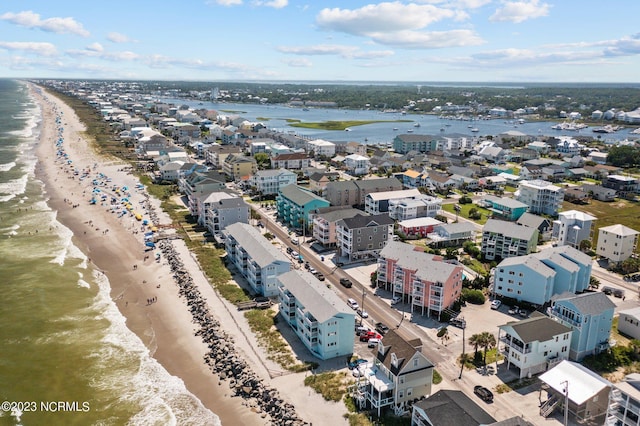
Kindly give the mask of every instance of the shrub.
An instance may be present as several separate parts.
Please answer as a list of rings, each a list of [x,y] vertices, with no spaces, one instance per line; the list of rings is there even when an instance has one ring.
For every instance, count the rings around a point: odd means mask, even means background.
[[[480,305],[484,304],[486,299],[482,291],[478,290],[463,288],[462,291],[462,296],[463,300],[469,303]]]

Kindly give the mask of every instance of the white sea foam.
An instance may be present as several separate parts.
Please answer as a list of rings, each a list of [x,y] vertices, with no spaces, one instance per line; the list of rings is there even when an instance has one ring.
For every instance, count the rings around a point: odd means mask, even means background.
[[[80,272],[78,272],[79,277],[78,282],[78,286],[84,288],[89,288],[91,287],[89,283],[83,279],[83,274]]]
[[[0,164],[0,172],[6,172],[10,170],[17,165],[16,164],[14,161],[8,163],[2,164]]]
[[[175,425],[190,424],[203,424],[221,426],[218,416],[203,406],[199,399],[189,392],[180,378],[171,375],[154,359],[142,341],[126,327],[126,320],[121,314],[110,297],[110,288],[108,280],[104,275],[96,273],[94,279],[99,289],[93,308],[101,312],[101,317],[107,319],[110,324],[94,356],[103,364],[106,371],[111,373],[95,378],[93,385],[108,389],[119,396],[119,403],[138,406],[142,409],[127,422],[132,425],[155,424]],[[134,375],[126,374],[116,377],[111,367],[114,362],[122,362],[129,359],[131,366],[138,365]]]
[[[18,228],[19,230],[21,225],[17,224],[13,224],[13,225],[4,228],[0,228],[0,233],[2,233],[2,235],[13,236],[17,235]]]
[[[5,194],[1,197],[4,198],[10,197],[6,201],[10,200],[16,196],[24,193],[25,191],[28,180],[28,174],[25,174],[20,177],[0,184],[0,194]]]

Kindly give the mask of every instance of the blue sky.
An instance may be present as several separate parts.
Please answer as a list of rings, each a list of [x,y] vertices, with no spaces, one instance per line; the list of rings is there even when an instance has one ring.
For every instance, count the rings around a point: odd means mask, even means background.
[[[180,1],[120,0],[79,2],[74,0],[4,0],[0,6],[0,77],[232,81],[260,80],[297,81],[302,80],[500,82],[638,82],[640,75],[640,0],[424,0],[379,2],[351,0],[185,0]]]

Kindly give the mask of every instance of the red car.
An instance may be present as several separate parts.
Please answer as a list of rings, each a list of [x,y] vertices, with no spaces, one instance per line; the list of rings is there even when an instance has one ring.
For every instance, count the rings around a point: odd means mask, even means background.
[[[369,331],[369,332],[364,333],[359,336],[359,340],[362,342],[368,342],[370,338],[371,339],[374,338],[381,339],[382,337],[381,335],[373,331]]]

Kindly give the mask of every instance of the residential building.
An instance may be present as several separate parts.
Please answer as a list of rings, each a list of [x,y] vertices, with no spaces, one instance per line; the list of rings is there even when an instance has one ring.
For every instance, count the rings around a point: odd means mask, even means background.
[[[239,154],[229,154],[225,159],[222,168],[223,173],[231,179],[237,181],[244,177],[248,177],[255,174],[257,171],[257,165],[256,161],[253,157],[249,157]]]
[[[577,140],[572,137],[564,136],[558,137],[559,141],[556,146],[556,151],[564,156],[569,156],[580,155],[583,148],[584,150],[584,145],[581,145]]]
[[[591,198],[595,200],[609,202],[614,201],[616,196],[616,190],[611,188],[606,188],[600,185],[590,184],[583,184],[582,187],[588,194],[590,194]]]
[[[564,199],[564,189],[549,182],[542,180],[525,180],[520,182],[518,189],[514,195],[515,199],[529,206],[529,213],[542,214],[553,216],[557,215]]]
[[[198,198],[204,194],[223,191],[227,190],[225,176],[216,171],[202,172],[197,171],[178,180],[178,184],[179,190],[184,194],[187,199],[187,206],[191,215],[198,217],[203,213],[198,206]]]
[[[508,258],[499,263],[495,269],[494,278],[494,294],[500,296],[541,306],[550,301],[554,295],[558,295],[568,292],[574,294],[583,292],[589,288],[592,267],[591,258],[587,255],[569,246],[547,248],[538,253]]]
[[[630,176],[626,176],[615,174],[610,174],[604,178],[602,182],[602,186],[606,188],[610,188],[616,190],[617,197],[625,198],[629,198],[635,196],[638,192],[640,184],[638,179]]]
[[[620,224],[613,225],[599,228],[596,253],[599,256],[606,259],[610,262],[617,263],[624,261],[633,255],[637,247],[638,237],[639,232]]]
[[[566,293],[553,297],[548,313],[551,318],[556,320],[573,330],[570,348],[569,359],[580,362],[585,356],[597,354],[608,349],[614,313],[615,304],[603,292],[589,292],[580,294]]]
[[[231,145],[213,145],[208,148],[204,151],[205,157],[205,162],[215,169],[221,169],[227,156],[231,154],[241,154],[241,148],[237,146]]]
[[[406,341],[394,330],[389,330],[379,342],[373,352],[374,358],[373,363],[366,364],[364,371],[358,378],[356,383],[352,388],[351,394],[361,409],[376,409],[379,416],[384,407],[391,407],[397,415],[407,412],[409,402],[431,395],[434,366],[422,352],[422,342],[418,339]]]
[[[250,208],[244,200],[236,195],[225,192],[215,192],[198,198],[198,203],[200,204],[199,211],[204,212],[198,218],[198,223],[206,227],[209,232],[213,235],[219,234],[228,226],[234,223],[249,223],[249,212]]]
[[[307,152],[313,153],[314,156],[319,157],[325,157],[332,158],[336,153],[336,146],[334,143],[321,139],[317,139],[307,142]]]
[[[595,217],[583,212],[575,210],[560,212],[557,219],[553,221],[552,237],[558,245],[569,245],[575,248],[579,248],[581,242],[585,240],[592,242],[592,225]]]
[[[619,318],[617,328],[618,331],[624,335],[634,339],[640,340],[640,307],[636,307],[632,308],[619,311]]]
[[[327,184],[330,182],[336,181],[339,177],[339,173],[335,172],[315,172],[309,175],[309,189],[316,194],[323,195],[325,192]]]
[[[481,251],[484,257],[489,260],[500,259],[505,259],[510,257],[526,255],[534,251],[537,245],[538,233],[537,229],[520,226],[514,223],[492,219],[490,219],[484,224],[482,238]]]
[[[490,195],[486,195],[479,204],[490,210],[493,218],[510,221],[516,221],[528,210],[529,206],[526,204],[511,198],[505,197],[498,197]]]
[[[413,404],[412,409],[411,426],[439,426],[443,425],[470,426],[491,425],[497,421],[479,406],[470,398],[461,391],[457,390],[449,390],[443,389],[428,397]]]
[[[365,198],[365,212],[369,214],[377,214],[384,213],[389,211],[389,204],[390,200],[401,199],[413,199],[421,195],[420,191],[414,188],[410,189],[391,191],[377,192],[368,194]]]
[[[223,233],[225,237],[225,245],[228,261],[233,264],[247,281],[253,293],[268,297],[278,295],[278,286],[277,277],[291,269],[291,263],[288,257],[266,239],[256,228],[244,223],[236,223],[226,227]]]
[[[373,215],[371,216],[359,214],[350,218],[344,218],[336,222],[337,255],[342,258],[346,258],[351,262],[376,257],[393,235],[394,221],[386,214]]]
[[[423,315],[430,315],[435,314],[439,317],[443,310],[450,308],[459,297],[462,289],[463,270],[461,266],[443,262],[442,257],[425,253],[420,247],[395,241],[390,241],[379,254],[377,273],[378,285],[397,295],[409,299],[412,311],[417,310]]]
[[[326,284],[321,282],[312,274],[306,271],[293,270],[280,275],[276,278],[278,286],[279,310],[281,315],[309,351],[316,357],[323,360],[354,354],[354,346],[353,331],[355,327],[355,312],[333,291],[327,288]]]
[[[427,235],[432,245],[439,247],[444,246],[454,246],[462,244],[464,241],[473,240],[475,237],[476,232],[474,224],[466,221],[462,222],[438,225],[434,227],[434,231]]]
[[[547,241],[551,239],[552,231],[552,222],[548,219],[542,216],[540,216],[526,212],[515,222],[519,225],[537,229],[538,231],[538,241]]]
[[[388,207],[389,216],[395,220],[402,221],[411,219],[428,217],[432,218],[439,214],[442,207],[442,199],[423,194],[412,198],[390,199]]]
[[[567,424],[578,425],[604,425],[606,418],[612,384],[601,376],[578,363],[564,360],[538,377],[546,390],[548,398],[540,407],[540,416],[547,417],[557,408],[560,413],[564,412],[567,418]]]
[[[357,154],[350,154],[345,157],[344,164],[346,168],[349,173],[355,176],[365,175],[369,173],[369,170],[371,166],[369,158],[365,156]]]
[[[636,373],[630,373],[622,381],[613,383],[609,395],[605,426],[637,426],[639,422],[640,412],[640,374]]]
[[[321,244],[325,247],[333,247],[337,245],[336,228],[336,223],[342,219],[355,217],[354,216],[363,214],[361,210],[354,209],[348,206],[338,206],[336,207],[327,207],[318,209],[312,213],[313,231],[313,237]]]
[[[277,194],[280,189],[288,185],[295,184],[297,181],[297,176],[295,173],[285,169],[278,169],[276,170],[258,170],[248,181],[251,186],[258,192],[263,195],[268,195]]]
[[[533,375],[547,371],[568,358],[572,332],[570,328],[538,312],[534,312],[531,317],[523,320],[509,322],[498,327],[498,350],[505,358],[507,369],[515,367],[520,378],[529,377]]]
[[[424,153],[437,150],[437,139],[430,135],[406,134],[402,134],[395,137],[393,141],[393,148],[396,153],[402,154],[406,154],[411,151],[415,151],[420,153]]]
[[[392,177],[390,178],[368,179],[344,181],[331,182],[327,184],[325,194],[326,199],[334,206],[344,205],[357,206],[364,206],[367,194],[389,191],[397,191],[402,190],[402,183],[397,179]]]
[[[310,223],[310,212],[320,208],[329,206],[329,202],[322,198],[296,185],[289,185],[280,189],[276,198],[277,217],[282,220],[285,225],[292,228],[301,229],[307,229]]]
[[[310,167],[311,158],[305,153],[284,153],[278,155],[272,156],[270,160],[272,168],[282,168],[292,170],[301,170]]]
[[[425,238],[429,234],[433,233],[435,227],[443,223],[431,217],[420,217],[416,218],[403,220],[398,222],[398,232],[403,235],[409,238]]]

